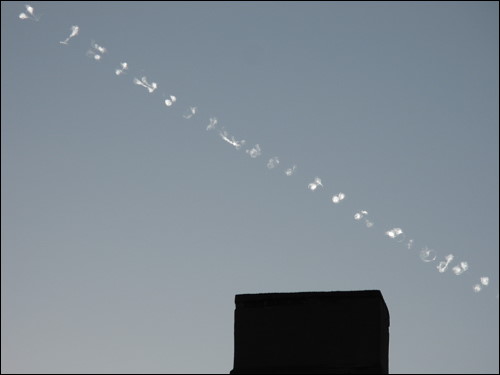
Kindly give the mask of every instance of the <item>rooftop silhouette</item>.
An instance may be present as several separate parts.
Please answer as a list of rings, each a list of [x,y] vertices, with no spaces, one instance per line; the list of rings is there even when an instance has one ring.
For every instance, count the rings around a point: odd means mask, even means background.
[[[388,374],[389,336],[389,312],[381,293],[377,290],[359,291],[313,292],[249,294],[236,295],[235,300],[236,304],[234,334],[234,366],[231,374],[268,373],[280,374],[287,373],[331,373]]]

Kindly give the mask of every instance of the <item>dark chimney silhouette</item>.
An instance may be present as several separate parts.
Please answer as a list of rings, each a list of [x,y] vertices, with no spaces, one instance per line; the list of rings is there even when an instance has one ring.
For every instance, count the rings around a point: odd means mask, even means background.
[[[377,290],[359,291],[316,292],[248,294],[236,295],[235,300],[236,304],[234,334],[234,367],[230,374],[296,374],[300,373],[315,374],[388,374],[389,323],[389,312],[381,293]]]

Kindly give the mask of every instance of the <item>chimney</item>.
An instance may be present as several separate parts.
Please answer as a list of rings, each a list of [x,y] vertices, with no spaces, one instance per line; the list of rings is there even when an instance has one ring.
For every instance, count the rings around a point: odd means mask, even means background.
[[[230,374],[297,374],[301,373],[314,374],[388,374],[389,322],[389,312],[380,291],[376,290],[361,291],[311,292],[288,293],[242,294],[235,297],[236,304],[234,334],[234,367]]]

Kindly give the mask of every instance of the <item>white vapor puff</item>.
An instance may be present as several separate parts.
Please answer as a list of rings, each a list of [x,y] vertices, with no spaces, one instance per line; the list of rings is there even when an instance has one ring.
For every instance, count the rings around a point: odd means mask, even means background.
[[[206,128],[207,131],[215,129],[216,126],[218,122],[217,118],[213,117],[212,116],[209,120],[209,123]]]
[[[485,286],[488,286],[489,284],[489,277],[481,277],[480,280],[481,284]]]
[[[398,242],[400,242],[404,241],[405,237],[405,236],[401,228],[394,228],[384,233],[387,235],[387,236],[393,239],[397,239]]]
[[[69,36],[63,41],[60,41],[60,44],[68,45],[70,39],[71,39],[79,34],[79,26],[75,25],[74,25],[72,26],[71,27],[71,32]]]
[[[278,157],[274,157],[268,160],[267,167],[268,169],[272,169],[276,167],[279,163],[280,162]]]
[[[189,113],[187,115],[183,115],[183,116],[185,119],[189,119],[195,115],[197,110],[197,108],[195,107],[190,107],[189,109]]]
[[[101,55],[100,55],[94,51],[92,50],[88,50],[86,53],[87,56],[94,58],[94,60],[99,61],[101,59]]]
[[[29,5],[25,5],[26,11],[27,9],[28,14],[24,13],[20,13],[19,16],[19,17],[21,20],[30,19],[37,22],[39,21],[39,17],[37,17],[34,13],[34,9],[33,7]]]
[[[340,192],[339,194],[335,195],[332,197],[332,201],[334,204],[338,204],[339,203],[345,198],[345,194]]]
[[[354,218],[356,221],[360,221],[361,219],[365,218],[365,224],[367,228],[371,228],[375,224],[365,217],[368,216],[368,212],[366,210],[362,210],[356,213],[355,212]]]
[[[421,249],[420,256],[421,260],[425,262],[431,262],[435,260],[437,256],[435,250],[431,249],[427,248],[429,247],[425,247]]]
[[[140,80],[136,78],[133,79],[134,84],[141,86],[147,89],[149,93],[152,93],[156,90],[158,86],[156,82],[148,83],[147,79],[144,75]]]
[[[452,270],[455,275],[460,275],[466,271],[467,271],[469,267],[467,262],[462,261],[460,264],[453,267]]]
[[[473,287],[473,291],[477,293],[481,291],[483,286],[488,286],[489,284],[489,277],[481,277],[480,280],[480,284],[475,284]]]
[[[295,172],[296,169],[296,165],[294,165],[290,168],[286,169],[285,173],[287,177],[288,176],[292,176]]]
[[[250,155],[251,158],[255,158],[259,157],[262,153],[259,144],[256,144],[253,148],[249,150],[247,148],[246,153]]]
[[[167,107],[173,106],[172,105],[176,102],[177,98],[174,96],[172,95],[171,94],[167,100],[166,98],[164,102]]]
[[[120,68],[117,68],[115,71],[115,73],[117,76],[123,74],[128,70],[128,66],[127,62],[123,62],[121,63],[120,64]]]
[[[440,262],[439,263],[436,267],[440,273],[444,273],[447,269],[449,264],[454,258],[453,254],[447,254],[449,255],[445,256],[445,260]]]
[[[92,48],[98,52],[102,54],[106,53],[107,51],[107,49],[106,48],[99,45],[93,41],[92,40],[91,48]]]
[[[107,52],[107,50],[106,48],[99,45],[93,41],[91,43],[91,48],[86,52],[87,56],[90,56],[94,58],[94,60],[98,61],[102,58],[102,54],[103,54]]]
[[[368,212],[364,210],[358,212],[354,215],[354,219],[358,221],[362,219],[364,217],[368,215]]]
[[[230,139],[227,131],[225,130],[221,130],[219,133],[220,137],[225,141],[235,147],[236,150],[238,150],[242,147],[241,146],[245,144],[245,140],[237,141],[232,135]]]
[[[319,186],[323,187],[323,185],[320,178],[319,177],[315,177],[313,182],[312,182],[308,184],[308,189],[312,191],[315,191]]]

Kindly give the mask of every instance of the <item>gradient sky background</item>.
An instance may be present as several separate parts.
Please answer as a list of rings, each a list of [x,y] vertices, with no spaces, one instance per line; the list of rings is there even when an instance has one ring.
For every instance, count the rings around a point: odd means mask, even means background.
[[[41,21],[19,20],[25,2],[2,2],[1,24],[2,160],[2,372],[228,373],[232,369],[234,295],[242,293],[381,289],[390,311],[390,371],[394,373],[499,373],[499,328],[498,290],[499,214],[499,37],[498,2],[358,3],[307,2],[281,3],[137,3],[32,2]],[[418,254],[424,245],[436,250],[439,260],[451,252],[456,257],[451,266],[466,260],[471,268],[461,276],[436,271],[437,262],[423,263]],[[205,127],[213,115],[230,134],[248,142],[239,152]],[[399,226],[416,242],[412,250],[384,235],[384,231]],[[99,62],[86,56],[92,39],[109,50]],[[143,74],[160,86],[152,95],[131,81]],[[375,226],[369,229],[353,219],[354,212],[367,209]],[[66,46],[58,43],[69,35],[71,25],[80,25],[81,33]],[[471,290],[481,276],[489,276],[492,283],[477,294]],[[244,151],[258,142],[264,155],[253,160]],[[117,77],[113,72],[123,60],[129,63],[129,74]],[[307,185],[318,175],[325,188],[308,192]],[[163,103],[164,95],[176,94],[178,101],[168,109]],[[198,113],[188,121],[182,117],[190,106],[198,106]],[[338,205],[331,203],[332,194],[344,192],[347,198]],[[267,159],[279,156],[279,168],[267,170]],[[283,170],[297,163],[297,174],[287,178]]]

